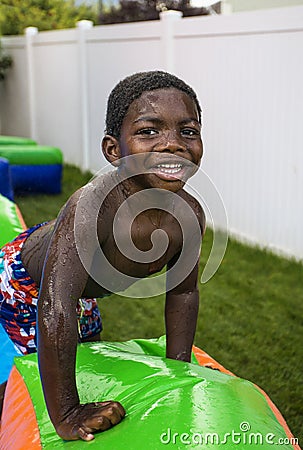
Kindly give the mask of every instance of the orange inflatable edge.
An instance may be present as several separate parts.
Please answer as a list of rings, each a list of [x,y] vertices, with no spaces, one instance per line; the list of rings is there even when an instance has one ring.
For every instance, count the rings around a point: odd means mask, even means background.
[[[284,418],[279,410],[266,393],[266,392],[262,390],[259,386],[255,385],[258,390],[263,394],[266,399],[268,404],[272,410],[278,421],[283,428],[288,438],[292,443],[294,450],[301,450],[300,446],[298,444],[294,444],[294,437],[287,424]]]
[[[33,404],[27,388],[23,378],[15,366],[13,366],[7,384],[4,401],[0,432],[0,446],[1,450],[28,450],[29,442],[31,450],[42,450],[39,429]]]
[[[23,230],[25,231],[27,228],[27,227],[24,220],[20,210],[18,206],[16,205],[15,204],[16,212],[17,216],[19,220]]]
[[[294,450],[301,450],[298,444],[294,444],[294,437],[289,428],[285,420],[279,410],[266,393],[258,386],[254,384],[254,385],[259,391],[263,395],[272,411],[279,423],[283,428],[288,438],[292,443]],[[199,365],[208,367],[219,370],[224,373],[234,376],[236,375],[226,369],[209,355],[205,352],[199,348],[193,345],[193,351],[196,358],[199,364]]]

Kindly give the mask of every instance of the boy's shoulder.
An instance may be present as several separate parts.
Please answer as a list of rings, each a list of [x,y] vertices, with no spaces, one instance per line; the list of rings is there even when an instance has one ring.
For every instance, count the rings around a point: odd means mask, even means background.
[[[206,224],[206,217],[203,209],[201,205],[197,199],[193,196],[183,189],[179,190],[177,194],[187,202],[194,212],[200,224],[201,230],[203,235],[204,235]]]
[[[71,216],[75,216],[78,209],[81,209],[82,214],[88,214],[94,209],[99,210],[102,198],[106,196],[106,181],[103,180],[107,178],[107,174],[95,177],[94,177],[86,184],[76,190],[67,200],[61,209],[58,217]]]
[[[114,183],[113,179],[112,172],[94,176],[89,182],[81,187],[72,194],[69,198],[66,204],[70,207],[78,206],[80,202],[82,207],[89,206],[92,204],[95,205],[96,200],[98,203],[98,207],[103,202],[114,187]]]

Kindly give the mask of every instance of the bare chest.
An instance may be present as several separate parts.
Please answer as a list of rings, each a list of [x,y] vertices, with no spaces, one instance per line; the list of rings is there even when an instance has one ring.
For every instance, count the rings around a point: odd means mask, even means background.
[[[118,227],[113,227],[113,232],[104,246],[103,250],[107,258],[118,270],[131,276],[142,277],[161,271],[165,265],[169,262],[182,246],[182,233],[178,223],[174,220],[169,219],[157,221],[148,217],[139,217],[131,223],[120,223]]]

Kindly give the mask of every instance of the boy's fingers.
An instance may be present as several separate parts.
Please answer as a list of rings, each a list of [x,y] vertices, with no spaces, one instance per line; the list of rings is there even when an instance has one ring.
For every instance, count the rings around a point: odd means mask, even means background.
[[[123,407],[119,402],[113,401],[106,401],[108,402],[104,402],[96,403],[96,405],[102,405],[107,411],[107,409],[114,412],[115,411],[117,411],[121,417],[122,418],[124,417],[126,413]],[[110,408],[107,408],[108,407]]]
[[[125,418],[126,412],[122,405],[118,402],[114,402],[114,403],[119,411],[122,419],[124,416]]]
[[[85,427],[89,429],[92,432],[100,431],[104,431],[110,428],[111,428],[112,424],[109,418],[108,418],[104,415],[101,416],[87,419],[85,422]]]
[[[103,403],[102,406],[102,410],[97,414],[95,413],[94,417],[89,418],[85,420],[85,427],[92,431],[104,431],[119,423],[125,415],[125,412],[123,408],[119,403],[115,402],[108,402],[105,408]]]
[[[109,401],[106,401],[102,402],[96,402],[93,404],[97,407],[101,407],[99,406],[105,407],[111,404],[112,403],[117,403],[119,402]]]
[[[102,415],[109,420],[109,421],[112,426],[115,425],[121,421],[124,416],[124,410],[123,412],[123,416],[121,413],[121,409],[112,404],[106,408],[105,409]]]
[[[78,426],[74,425],[71,429],[67,427],[62,427],[62,426],[56,429],[57,432],[60,437],[65,440],[76,440],[81,439],[85,441],[89,441],[94,439],[94,437],[90,429],[84,426]]]
[[[118,409],[114,409],[113,407],[109,407],[109,408],[107,412],[107,416],[109,419],[112,425],[112,426],[118,424],[122,419],[124,417]]]
[[[79,427],[78,430],[78,437],[85,441],[90,441],[94,439],[94,438],[93,434],[86,432],[83,427]]]

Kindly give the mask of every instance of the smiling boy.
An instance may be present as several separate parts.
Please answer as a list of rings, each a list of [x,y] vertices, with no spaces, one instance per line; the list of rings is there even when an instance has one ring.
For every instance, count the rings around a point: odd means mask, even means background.
[[[199,203],[183,189],[185,182],[197,169],[201,160],[203,149],[201,137],[201,110],[195,92],[179,78],[164,72],[155,71],[135,74],[118,83],[110,95],[107,108],[106,133],[102,142],[103,155],[117,170],[97,178],[73,194],[61,211],[56,222],[42,225],[29,234],[22,245],[21,260],[26,271],[39,291],[38,312],[38,354],[41,379],[48,412],[58,434],[65,440],[82,439],[86,441],[93,439],[93,432],[103,431],[120,422],[125,414],[123,406],[113,400],[82,405],[79,400],[75,376],[75,363],[79,329],[77,322],[76,303],[79,298],[102,297],[126,288],[135,280],[147,277],[167,266],[167,285],[165,315],[167,346],[166,357],[190,362],[198,311],[199,296],[197,287],[198,267],[198,254],[205,225],[204,214]],[[116,243],[113,226],[120,207],[126,204],[120,225],[121,229],[129,227],[131,241],[140,254],[147,254],[153,247],[152,233],[160,228],[167,235],[167,246],[160,256],[152,260],[131,258],[123,253]],[[200,233],[195,242],[196,251],[187,250],[187,260],[194,259],[192,266],[181,277],[178,267],[178,260],[184,246],[184,233],[174,214],[174,209],[180,208],[178,200],[174,206],[175,198],[187,205],[199,224]],[[120,281],[112,276],[96,257],[97,249],[90,241],[89,230],[92,223],[96,224],[98,245],[110,266],[123,275]],[[148,207],[135,216],[131,199],[139,193],[141,203],[146,193],[154,193],[154,199],[160,206]],[[112,188],[103,200],[105,186],[113,184]],[[100,283],[96,271],[107,282]],[[88,264],[83,264],[83,253],[87,256]],[[101,330],[97,327],[91,338]],[[0,321],[5,323],[0,309]],[[123,236],[127,247],[127,233]],[[96,312],[93,321],[99,320]]]

